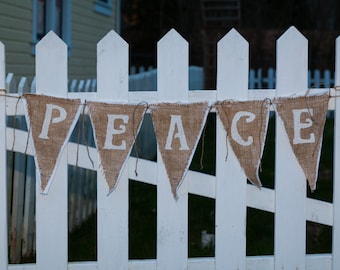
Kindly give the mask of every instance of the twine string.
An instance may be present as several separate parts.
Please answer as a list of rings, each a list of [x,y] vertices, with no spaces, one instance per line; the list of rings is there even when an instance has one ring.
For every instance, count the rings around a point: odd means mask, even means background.
[[[203,162],[205,147],[205,140],[207,124],[208,121],[206,121],[203,129],[202,136],[202,145],[201,149],[202,147],[200,158],[200,169],[203,170],[204,166],[203,167]],[[210,106],[208,110],[208,112],[209,114],[212,108],[212,106]]]
[[[15,114],[13,120],[13,140],[11,152],[13,153],[14,152],[14,148],[16,139],[16,125],[18,105],[22,97],[23,96],[19,96],[16,103],[15,110]]]
[[[308,96],[310,92],[311,88],[308,88],[306,92],[304,98],[305,96],[305,104],[306,104],[309,116],[313,123],[315,122],[314,118],[309,105],[308,102]],[[312,156],[313,158],[317,150],[321,140],[321,136],[318,136],[318,141],[317,141],[313,150]],[[319,131],[319,133],[320,135],[323,127],[320,124]],[[340,90],[340,86],[335,86],[334,89],[338,88],[336,89],[338,90],[334,90],[336,91]],[[330,98],[330,89],[329,87],[328,94],[328,98]],[[339,97],[340,97],[340,96],[336,96]]]
[[[143,102],[138,103],[135,108],[133,114],[133,135],[135,142],[135,152],[136,156],[135,173],[137,177],[138,175],[137,171],[139,156],[139,150],[137,137],[135,125],[135,113],[139,105],[146,104],[146,109],[149,109],[149,104],[145,101],[141,101]],[[18,96],[10,95],[12,94],[7,94],[5,89],[0,89],[1,92],[4,92],[4,94],[0,93],[7,98],[13,98],[17,99],[15,109],[15,113],[13,121],[13,137],[12,152],[14,152],[15,143],[16,137],[16,124],[17,119],[16,119],[18,108],[18,104],[23,95]],[[85,134],[85,108],[87,105],[87,101],[80,104],[83,105],[82,116],[82,123],[83,139],[86,146],[88,156],[91,163],[94,168],[94,163],[92,158],[90,154],[89,147]],[[202,151],[200,159],[200,165],[203,170],[203,164],[205,143],[206,123],[204,127],[203,133],[202,144]],[[331,94],[331,89],[334,89],[335,93],[340,91],[340,85],[336,85],[332,88],[329,88],[328,94],[330,98],[336,98],[340,97],[340,94]],[[305,100],[309,115],[312,121],[314,122],[314,120],[307,98]],[[77,167],[79,160],[78,154],[79,156],[80,131],[78,137],[77,156],[76,161]],[[265,102],[269,102],[272,107],[273,104],[270,98],[263,99],[263,107],[265,106]],[[25,154],[27,153],[29,141],[30,134],[29,133],[26,141]],[[228,143],[226,139],[226,157],[225,159],[227,162],[229,149],[228,148]],[[304,97],[308,96],[312,88],[308,88]],[[265,120],[262,112],[263,108],[261,110],[261,123]],[[28,128],[28,133],[31,131],[31,127]],[[261,134],[261,129],[258,133]],[[226,134],[226,138],[229,136]]]
[[[149,104],[145,101],[141,101],[134,107],[132,119],[132,127],[134,142],[134,146],[136,158],[135,166],[135,170],[134,170],[136,178],[138,175],[138,170],[139,152],[137,136],[137,133],[138,127],[135,127],[135,116],[137,108],[142,105],[146,105],[145,111],[149,108]]]
[[[83,141],[86,147],[88,157],[92,165],[92,168],[94,168],[94,162],[92,158],[91,157],[90,153],[89,146],[87,138],[85,134],[85,117],[86,117],[85,113],[85,109],[87,105],[87,102],[86,99],[83,105],[82,116],[82,129]]]

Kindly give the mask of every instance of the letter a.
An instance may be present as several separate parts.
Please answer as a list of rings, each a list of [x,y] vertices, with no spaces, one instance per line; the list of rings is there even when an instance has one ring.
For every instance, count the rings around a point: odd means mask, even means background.
[[[66,110],[62,107],[57,105],[51,104],[46,104],[46,110],[42,128],[39,138],[44,139],[49,139],[48,134],[50,123],[58,123],[66,119],[67,114]],[[59,116],[57,117],[52,118],[52,111],[54,110],[58,110],[59,112]]]
[[[174,138],[178,138],[180,141],[181,147],[178,149],[181,150],[189,150],[189,149],[185,135],[181,117],[181,115],[170,115],[171,117],[170,125],[168,134],[165,147],[166,150],[172,150],[172,141]],[[175,133],[175,126],[177,126],[177,133]]]

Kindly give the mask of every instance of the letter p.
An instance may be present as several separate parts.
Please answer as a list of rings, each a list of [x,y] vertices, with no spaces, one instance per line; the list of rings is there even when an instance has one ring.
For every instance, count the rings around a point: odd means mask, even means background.
[[[39,138],[44,139],[49,139],[48,134],[49,127],[51,123],[57,123],[61,122],[66,119],[67,113],[65,109],[64,108],[57,105],[51,104],[46,104],[46,108],[45,117],[43,123],[41,132],[39,136]],[[55,117],[52,118],[52,114],[53,110],[57,110],[59,112],[59,116]]]

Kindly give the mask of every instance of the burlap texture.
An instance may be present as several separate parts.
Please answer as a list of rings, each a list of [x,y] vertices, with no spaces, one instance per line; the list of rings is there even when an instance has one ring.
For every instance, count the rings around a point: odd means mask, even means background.
[[[321,148],[324,128],[328,106],[329,97],[327,93],[323,95],[306,96],[287,98],[276,98],[274,101],[277,112],[283,124],[285,130],[289,139],[290,144],[295,155],[308,181],[311,190],[315,190],[316,186]]]
[[[263,152],[268,123],[269,111],[269,103],[267,100],[247,101],[238,101],[227,100],[216,103],[216,109],[219,116],[227,133],[229,143],[245,174],[249,181],[261,188],[261,182],[258,173]]]
[[[147,108],[145,104],[132,105],[126,104],[114,104],[95,102],[88,102],[88,106],[91,120],[94,130],[96,144],[99,154],[101,167],[105,178],[109,187],[109,192],[112,192],[116,186],[127,159],[130,153],[145,113]],[[109,115],[113,115],[115,119],[113,122],[110,122]],[[108,129],[110,133],[106,133]]]
[[[25,105],[26,113],[26,117],[31,134],[30,138],[33,145],[35,156],[35,160],[39,173],[38,178],[40,181],[42,193],[48,193],[62,150],[68,141],[74,126],[79,116],[81,109],[81,102],[77,99],[67,99],[48,96],[43,95],[25,94],[23,98]],[[66,116],[62,114],[66,112]]]
[[[158,145],[167,173],[170,182],[171,190],[175,198],[177,198],[177,190],[183,180],[188,169],[196,147],[203,129],[209,109],[208,103],[202,102],[203,103],[183,104],[178,104],[162,103],[151,106],[151,114]]]

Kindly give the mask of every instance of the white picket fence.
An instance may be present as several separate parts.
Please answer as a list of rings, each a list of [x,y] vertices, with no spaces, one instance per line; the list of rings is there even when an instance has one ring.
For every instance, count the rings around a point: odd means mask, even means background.
[[[264,89],[262,88],[270,89],[275,89],[276,78],[275,69],[270,68],[265,71],[260,68],[258,69],[251,69],[249,72],[249,89]],[[328,88],[334,86],[334,75],[331,71],[327,69],[322,72],[318,69],[313,70],[308,70],[308,88]]]
[[[34,209],[35,199],[33,186],[35,183],[35,165],[32,157],[10,151],[8,153],[8,162],[7,166],[10,173],[7,178],[8,184],[9,226],[9,256],[11,262],[18,262],[23,258],[32,256],[35,252],[35,214]],[[76,167],[69,167],[69,184],[68,188],[69,196],[68,204],[69,210],[68,221],[69,233],[80,227],[85,222],[95,213],[96,209],[95,184],[93,180],[96,176],[94,171],[82,170]],[[150,159],[156,156],[156,151],[155,138],[153,133],[151,119],[147,116],[144,120],[144,127],[141,131],[138,140],[141,144],[138,150],[139,155]],[[144,68],[139,68],[139,73],[134,73],[129,76],[129,91],[135,91],[139,85],[141,91],[146,90],[156,90],[157,82],[156,76],[157,72],[153,68],[145,72]],[[20,94],[27,93],[36,93],[35,77],[30,83],[26,77],[20,78],[18,83],[13,73],[9,73],[6,77],[6,88],[7,92]],[[73,79],[68,81],[68,92],[95,92],[97,87],[95,79],[79,80]],[[71,138],[71,141],[83,144],[88,144],[92,139],[92,129],[87,128],[90,126],[89,119],[84,122],[87,132],[83,135],[83,122],[80,120]],[[201,67],[189,66],[189,89],[203,89],[203,70]],[[11,127],[27,131],[25,119],[21,116],[10,118]]]
[[[340,169],[334,165],[333,177],[333,203],[306,198],[306,183],[305,178],[290,149],[289,143],[280,125],[276,125],[275,156],[275,189],[264,188],[260,190],[248,184],[232,151],[227,152],[226,135],[221,122],[216,120],[216,172],[214,176],[192,171],[188,173],[178,193],[179,197],[177,201],[173,199],[162,159],[158,158],[156,162],[140,159],[137,177],[134,170],[136,159],[131,156],[116,190],[108,197],[106,183],[99,169],[96,149],[70,142],[62,155],[55,179],[48,195],[41,195],[36,187],[36,238],[36,264],[8,265],[8,250],[7,197],[7,180],[6,150],[32,155],[31,147],[26,148],[27,132],[7,126],[6,117],[24,115],[21,103],[17,103],[17,94],[0,95],[0,130],[5,131],[0,138],[0,269],[32,270],[59,269],[163,269],[277,269],[340,269],[340,212],[339,189]],[[214,101],[228,99],[261,99],[305,93],[308,87],[308,41],[292,26],[277,42],[276,89],[248,91],[249,53],[248,44],[237,31],[231,30],[218,44],[217,90],[188,91],[188,43],[173,29],[157,43],[157,91],[128,91],[128,45],[112,30],[99,42],[97,48],[97,92],[68,92],[67,69],[67,46],[52,31],[36,46],[36,93],[63,97],[122,102],[177,102]],[[97,261],[69,263],[67,239],[68,231],[68,165],[76,165],[78,155],[78,167],[94,170],[87,155],[89,149],[97,174]],[[129,260],[128,219],[128,179],[157,185],[157,257],[151,260]],[[188,258],[188,192],[215,199],[215,256],[210,258]],[[246,256],[246,212],[247,206],[275,213],[275,247],[273,256]],[[331,254],[306,255],[306,220],[333,227],[333,246]],[[340,156],[340,120],[339,99],[331,99],[329,109],[335,111],[334,137],[334,164],[338,164]],[[0,89],[5,89],[5,59],[4,46],[0,43]],[[337,53],[335,85],[340,85],[340,39],[336,44]],[[311,91],[323,91],[326,89],[314,89]]]

